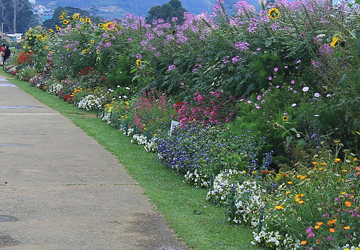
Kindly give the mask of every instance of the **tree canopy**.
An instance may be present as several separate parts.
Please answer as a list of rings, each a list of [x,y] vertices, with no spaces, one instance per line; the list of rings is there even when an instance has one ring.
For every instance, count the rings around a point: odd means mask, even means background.
[[[148,12],[148,16],[146,18],[146,22],[150,24],[151,23],[155,20],[162,18],[165,22],[171,22],[172,18],[175,17],[178,19],[178,23],[182,23],[184,20],[183,16],[184,12],[187,12],[187,10],[183,8],[181,2],[178,0],[170,0],[169,3],[166,3],[161,6],[155,6],[151,8]]]
[[[31,4],[26,0],[0,0],[0,20],[2,27],[4,33],[24,33],[31,27],[38,25],[39,23],[36,15],[33,15],[31,8]]]

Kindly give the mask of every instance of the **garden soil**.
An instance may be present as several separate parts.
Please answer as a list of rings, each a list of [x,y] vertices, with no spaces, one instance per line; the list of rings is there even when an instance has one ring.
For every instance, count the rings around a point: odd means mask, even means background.
[[[130,250],[134,249],[145,250],[175,250],[186,249],[166,223],[163,216],[144,194],[144,190],[126,171],[116,158],[69,120],[54,110],[46,106],[11,83],[4,78],[0,78],[0,248],[15,250]]]

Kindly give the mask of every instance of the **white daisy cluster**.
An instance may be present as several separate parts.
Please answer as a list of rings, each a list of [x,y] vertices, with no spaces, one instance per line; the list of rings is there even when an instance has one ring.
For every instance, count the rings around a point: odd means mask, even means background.
[[[99,108],[100,109],[102,105],[101,99],[93,95],[88,95],[84,97],[83,97],[78,104],[78,108],[84,109],[87,110],[96,110],[94,109]]]

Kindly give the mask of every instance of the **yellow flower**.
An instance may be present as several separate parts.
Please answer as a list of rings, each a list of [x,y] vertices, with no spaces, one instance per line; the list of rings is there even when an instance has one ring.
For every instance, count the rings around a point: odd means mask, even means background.
[[[293,184],[291,183],[293,182],[288,182],[289,185]]]
[[[92,44],[96,42],[93,40],[91,40],[90,43],[92,43]]]
[[[315,162],[312,162],[313,165],[317,165],[319,163]]]
[[[99,54],[100,54],[100,50],[96,50],[96,53]]]
[[[85,20],[87,23],[91,23],[91,19],[90,18],[86,18]]]
[[[342,160],[338,158],[336,158],[335,161],[335,163],[340,162]]]
[[[285,195],[286,194],[287,195],[291,193],[290,191],[286,191]]]
[[[318,229],[320,228],[320,226],[316,226],[313,228]]]
[[[344,173],[348,172],[348,170],[340,170]]]
[[[296,202],[300,203],[298,204],[303,204],[305,202],[301,200],[300,200]]]
[[[278,206],[275,206],[276,211],[277,210],[280,210],[284,208],[284,206],[282,205]]]
[[[70,22],[67,20],[63,20],[63,22],[64,24],[68,24]]]
[[[63,20],[64,18],[61,14],[59,17],[60,20]]]
[[[141,64],[141,60],[137,59],[139,60],[136,60],[136,67],[139,67]]]
[[[280,12],[277,8],[273,8],[269,10],[268,15],[270,19],[275,19],[279,18],[280,14]]]
[[[283,121],[288,121],[288,117],[287,116],[283,116],[282,120],[283,118]]]
[[[48,30],[49,33],[53,33],[55,31],[51,29]]]
[[[337,44],[339,40],[336,36],[334,37],[333,37],[332,41],[330,45],[332,46],[330,47],[335,47]]]
[[[43,48],[46,50],[49,48],[46,46]]]
[[[345,230],[349,230],[350,228],[350,226],[345,226],[344,228]]]
[[[85,21],[84,18],[80,18],[80,22],[84,22]]]
[[[334,140],[335,143],[339,143],[341,141],[339,140]]]

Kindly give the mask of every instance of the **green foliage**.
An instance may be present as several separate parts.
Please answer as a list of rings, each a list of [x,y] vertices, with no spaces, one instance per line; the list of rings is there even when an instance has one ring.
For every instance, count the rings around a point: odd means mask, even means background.
[[[163,19],[164,21],[169,23],[172,22],[172,18],[176,17],[178,21],[176,22],[182,24],[184,20],[183,16],[185,11],[186,12],[188,11],[187,10],[183,8],[181,2],[178,0],[170,0],[169,3],[166,3],[161,6],[155,6],[151,8],[148,12],[148,16],[146,18],[146,22],[150,24],[155,20],[159,19]]]

